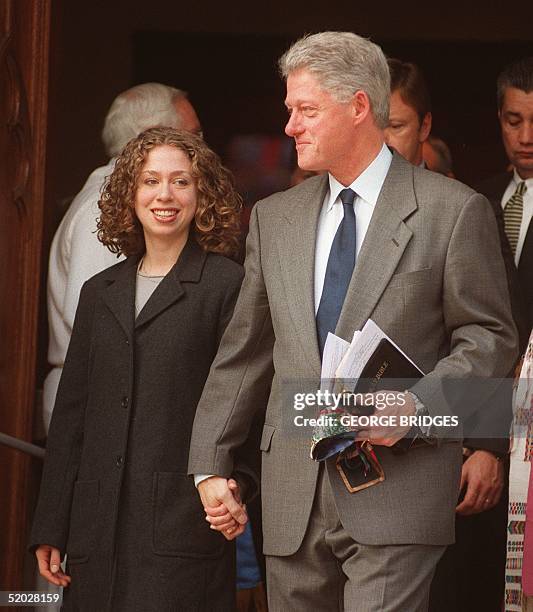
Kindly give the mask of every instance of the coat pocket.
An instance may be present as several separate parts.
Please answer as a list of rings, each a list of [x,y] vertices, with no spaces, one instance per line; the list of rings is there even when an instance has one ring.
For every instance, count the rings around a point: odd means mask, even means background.
[[[432,268],[424,268],[418,270],[395,274],[390,280],[387,286],[388,288],[401,287],[407,287],[419,284],[426,284],[432,282],[434,279]]]
[[[86,481],[76,481],[74,485],[74,491],[71,509],[69,534],[66,551],[69,559],[69,563],[83,562],[87,560],[94,544],[95,533],[99,501],[99,480],[88,480]]]
[[[153,522],[153,550],[155,554],[167,556],[179,556],[195,558],[216,558],[222,555],[226,542],[222,534],[210,529],[209,524],[205,519],[205,513],[192,477],[176,472],[155,472],[153,478],[152,510]]]
[[[262,435],[260,443],[260,450],[265,452],[269,451],[273,435],[276,430],[272,425],[265,424],[263,428]]]

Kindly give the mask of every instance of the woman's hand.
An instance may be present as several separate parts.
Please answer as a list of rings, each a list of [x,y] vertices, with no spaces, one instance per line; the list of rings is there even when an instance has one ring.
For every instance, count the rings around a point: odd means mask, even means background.
[[[227,486],[233,497],[232,503],[237,504],[246,519],[246,521],[242,524],[235,519],[233,513],[229,511],[227,505],[222,502],[216,505],[207,506],[203,507],[206,512],[206,521],[210,523],[211,529],[221,532],[227,540],[232,540],[243,533],[245,529],[245,524],[247,521],[246,510],[246,506],[242,503],[239,485],[232,477],[227,482]],[[200,483],[200,486],[204,483]]]
[[[71,577],[65,574],[61,568],[61,557],[59,549],[48,545],[41,545],[36,549],[35,553],[37,560],[40,574],[49,582],[57,586],[68,587],[71,581]]]

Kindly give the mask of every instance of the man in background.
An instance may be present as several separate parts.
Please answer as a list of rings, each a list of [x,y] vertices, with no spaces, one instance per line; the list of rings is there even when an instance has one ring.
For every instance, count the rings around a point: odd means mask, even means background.
[[[478,190],[488,198],[498,215],[503,213],[507,246],[511,251],[517,275],[519,289],[514,298],[521,311],[522,319],[519,329],[521,350],[525,348],[533,322],[533,229],[530,222],[533,215],[533,56],[515,62],[505,68],[497,79],[497,105],[502,138],[506,153],[512,170],[491,177],[478,186]]]
[[[503,71],[497,80],[497,102],[503,142],[513,170],[490,178],[476,188],[490,200],[499,225],[500,241],[493,247],[503,254],[514,320],[519,333],[520,352],[524,350],[533,321],[533,280],[533,231],[528,232],[533,209],[533,57],[512,64]],[[488,612],[500,612],[504,591],[508,494],[508,440],[501,438],[479,440],[475,439],[465,441],[466,452],[470,454],[464,465],[478,482],[491,480],[502,492],[498,503],[478,514],[479,510],[471,509],[458,518],[456,544],[448,549],[440,563],[432,586],[431,601],[431,612],[439,612],[452,609],[462,612],[478,609]],[[510,412],[510,404],[499,405],[499,413]],[[487,412],[485,418],[496,419],[496,414]],[[477,455],[479,465],[469,465]]]
[[[432,123],[431,102],[429,92],[424,78],[419,68],[413,63],[405,62],[395,58],[389,58],[388,62],[391,78],[391,91],[389,121],[385,131],[385,141],[413,165],[424,166],[423,153],[423,145],[427,140],[431,131]]]
[[[99,242],[96,235],[96,221],[100,213],[98,203],[102,186],[113,169],[116,157],[128,141],[149,127],[164,126],[180,128],[194,132],[201,132],[200,123],[194,110],[183,91],[157,83],[146,83],[134,87],[118,95],[112,104],[105,119],[102,138],[106,151],[110,158],[106,165],[98,168],[90,175],[84,186],[71,203],[55,234],[50,251],[47,293],[49,328],[48,360],[52,368],[45,380],[43,394],[43,417],[45,432],[47,432],[69,342],[81,287],[92,276],[120,260]]]
[[[453,178],[451,153],[445,142],[431,135],[432,123],[431,100],[427,84],[421,71],[416,64],[389,57],[388,62],[391,78],[391,94],[389,118],[389,122],[385,132],[385,137],[387,144],[395,149],[406,159],[414,165],[425,167],[449,177]]]
[[[488,197],[497,216],[503,217],[502,251],[506,251],[511,262],[507,267],[514,317],[519,331],[520,351],[524,352],[533,322],[533,232],[531,221],[533,214],[533,57],[528,57],[512,63],[503,69],[497,80],[497,106],[502,138],[511,169],[490,178],[478,186],[478,190]],[[532,486],[529,474],[530,455],[524,448],[524,440],[517,439],[513,445],[508,501],[505,486],[505,500],[486,531],[494,532],[484,546],[491,542],[498,550],[497,564],[491,575],[475,574],[483,596],[497,588],[500,601],[505,587],[505,610],[529,610],[533,608],[531,599],[520,601],[524,593],[531,596],[533,592],[529,578],[532,574],[531,551],[525,546],[528,536],[524,539],[523,526],[531,521],[531,510],[528,495],[528,485],[531,493]],[[517,578],[522,574],[522,592]],[[498,610],[495,604],[485,610]],[[497,587],[491,586],[497,580]]]

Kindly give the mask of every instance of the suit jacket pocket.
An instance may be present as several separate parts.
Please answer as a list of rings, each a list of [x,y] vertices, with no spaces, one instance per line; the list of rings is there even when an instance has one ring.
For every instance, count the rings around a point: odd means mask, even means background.
[[[266,423],[263,428],[262,435],[260,443],[260,450],[266,452],[270,450],[271,441],[276,428]]]
[[[430,282],[432,278],[432,268],[424,268],[418,270],[394,274],[388,284],[388,288],[399,287],[405,287],[417,284]]]
[[[195,558],[215,558],[222,555],[226,542],[221,533],[211,530],[205,519],[205,513],[193,479],[185,474],[174,472],[156,472],[153,477],[152,510],[153,550],[155,554],[167,556],[179,556]]]
[[[66,551],[69,559],[69,563],[83,562],[87,560],[94,544],[95,533],[97,522],[97,518],[99,499],[99,480],[88,480],[86,481],[76,481],[74,485],[74,490],[70,516],[70,523],[69,534]]]

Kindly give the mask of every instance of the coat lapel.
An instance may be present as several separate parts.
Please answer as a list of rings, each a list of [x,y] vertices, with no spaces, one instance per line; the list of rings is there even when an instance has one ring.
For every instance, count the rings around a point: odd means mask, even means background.
[[[140,259],[140,256],[131,256],[125,261],[123,266],[110,268],[108,272],[108,279],[109,285],[103,294],[103,299],[108,308],[113,314],[123,329],[128,338],[131,341],[133,334],[135,311],[135,289],[137,265]]]
[[[176,263],[154,291],[135,320],[135,329],[146,324],[180,299],[185,293],[183,283],[200,281],[206,254],[197,243],[195,237],[191,236],[179,257]]]
[[[109,284],[103,295],[104,302],[120,324],[128,338],[132,340],[134,329],[146,324],[181,298],[185,293],[183,283],[192,282],[199,282],[207,254],[201,249],[194,237],[190,237],[175,265],[161,282],[150,297],[135,320],[135,310],[136,274],[140,256],[132,256],[127,259],[123,267],[111,268],[107,279]]]
[[[417,209],[417,204],[413,184],[413,167],[395,153],[392,162],[377,202],[371,221],[358,257],[336,330],[338,335],[350,341],[354,331],[362,327],[373,311],[397,266],[412,235],[411,231],[403,221]]]
[[[318,220],[323,202],[329,186],[328,177],[324,176],[307,180],[294,193],[288,192],[287,197],[293,199],[287,202],[287,207],[284,214],[286,222],[280,225],[278,244],[282,274],[287,296],[290,315],[297,330],[304,353],[314,370],[319,376],[321,367],[316,330],[314,303],[314,270],[315,244]]]

